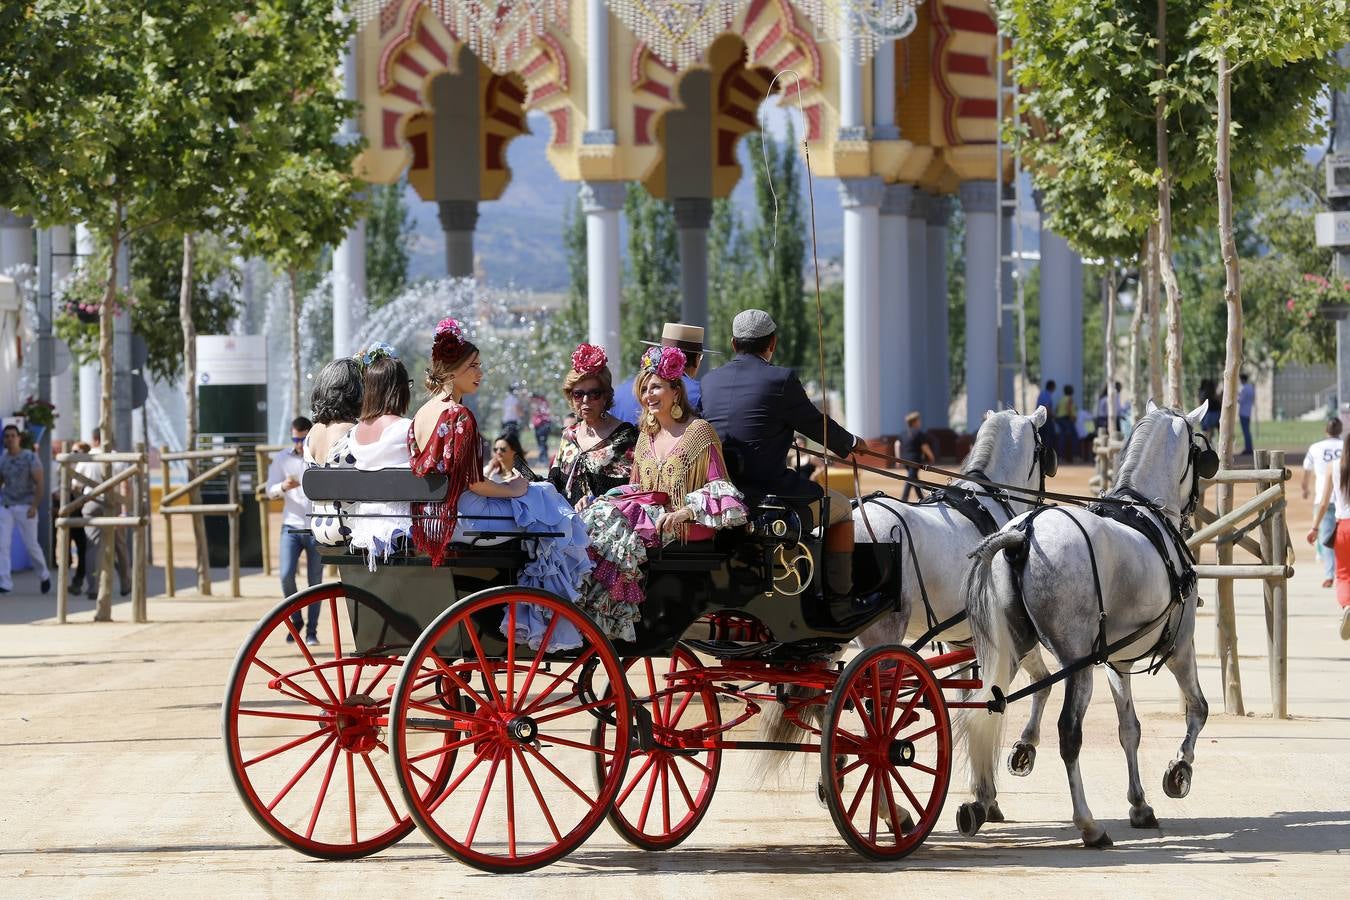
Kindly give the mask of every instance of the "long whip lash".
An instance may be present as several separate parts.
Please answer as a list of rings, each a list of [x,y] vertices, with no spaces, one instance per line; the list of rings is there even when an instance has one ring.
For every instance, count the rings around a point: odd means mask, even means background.
[[[770,84],[767,94],[772,95],[778,80],[786,75],[793,77],[797,88],[796,97],[803,124],[802,146],[807,181],[812,259],[814,272],[819,383],[821,387],[822,399],[821,409],[822,423],[821,440],[827,476],[825,495],[822,499],[822,511],[828,508],[828,470],[831,452],[828,446],[828,433],[829,417],[825,408],[828,395],[823,327],[823,307],[818,250],[813,180],[810,161],[808,120],[805,116],[801,92],[801,77],[795,69],[786,69],[776,73]],[[769,166],[766,144],[761,140],[763,163],[774,206],[773,250],[777,247],[778,197],[773,181],[773,174]],[[864,505],[860,501],[857,507],[861,510],[864,524],[873,543],[877,542]],[[855,457],[853,463],[853,478],[856,498],[862,497],[858,464]],[[760,113],[760,129],[762,134],[767,133],[762,107]],[[822,530],[826,523],[822,522]]]

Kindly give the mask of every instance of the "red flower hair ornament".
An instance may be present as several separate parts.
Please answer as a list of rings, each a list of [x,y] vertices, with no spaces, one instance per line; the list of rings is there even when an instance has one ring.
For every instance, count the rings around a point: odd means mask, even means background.
[[[437,324],[434,334],[432,353],[432,357],[439,362],[450,364],[456,361],[462,353],[464,343],[463,328],[462,324],[452,317],[445,317]]]
[[[687,362],[686,356],[680,348],[655,346],[646,350],[641,359],[640,366],[641,371],[650,371],[665,380],[672,383],[681,379],[684,373]]]
[[[594,375],[607,366],[608,359],[604,349],[598,346],[582,342],[576,349],[571,356],[572,369],[584,375]]]

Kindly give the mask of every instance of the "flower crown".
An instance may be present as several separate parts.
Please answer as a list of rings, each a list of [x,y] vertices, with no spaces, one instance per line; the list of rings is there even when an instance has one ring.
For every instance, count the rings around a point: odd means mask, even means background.
[[[687,363],[686,357],[683,351],[674,347],[651,347],[641,356],[640,367],[640,372],[652,372],[667,381],[672,382],[679,380],[684,373]]]
[[[573,370],[584,375],[593,375],[607,366],[608,359],[604,349],[598,346],[582,342],[571,355],[571,363]]]
[[[399,356],[394,348],[386,342],[376,341],[366,349],[358,353],[354,358],[363,372],[377,360],[383,358],[398,360]]]

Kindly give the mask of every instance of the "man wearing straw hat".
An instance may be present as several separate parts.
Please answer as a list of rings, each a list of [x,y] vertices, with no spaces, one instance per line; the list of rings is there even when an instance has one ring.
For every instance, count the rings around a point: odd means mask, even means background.
[[[738,457],[741,470],[732,478],[752,506],[771,494],[791,502],[818,523],[822,520],[821,495],[829,494],[826,518],[824,571],[826,590],[834,598],[844,598],[852,591],[852,559],[854,533],[849,499],[837,491],[822,488],[786,466],[788,452],[796,432],[827,446],[836,456],[846,456],[862,445],[862,441],[822,413],[807,396],[795,372],[769,363],[777,346],[776,324],[766,311],[747,308],[734,317],[732,328],[734,356],[728,363],[709,373],[703,381],[704,418],[713,426],[729,453]]]
[[[686,366],[683,381],[686,394],[696,414],[702,414],[700,383],[695,379],[703,354],[715,352],[706,350],[704,346],[704,328],[680,323],[665,323],[660,342],[642,341],[645,345],[654,346],[677,347],[686,354]],[[640,412],[634,389],[635,375],[621,384],[614,390],[614,406],[609,412],[620,420],[638,425]]]

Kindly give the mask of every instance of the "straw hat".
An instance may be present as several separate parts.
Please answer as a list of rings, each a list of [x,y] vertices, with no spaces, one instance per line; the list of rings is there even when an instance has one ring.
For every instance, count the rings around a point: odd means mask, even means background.
[[[643,345],[652,346],[674,347],[682,350],[687,354],[715,354],[719,352],[704,348],[704,328],[680,323],[674,323],[666,322],[663,329],[660,342],[640,341]]]

